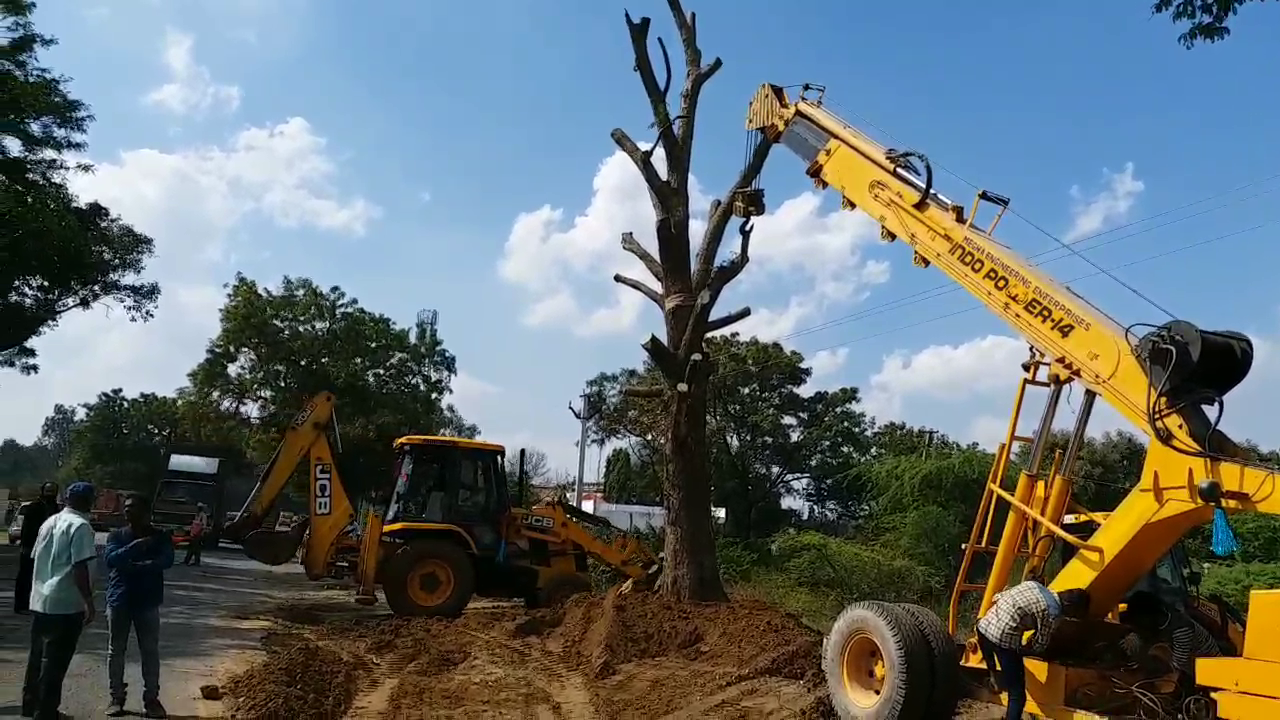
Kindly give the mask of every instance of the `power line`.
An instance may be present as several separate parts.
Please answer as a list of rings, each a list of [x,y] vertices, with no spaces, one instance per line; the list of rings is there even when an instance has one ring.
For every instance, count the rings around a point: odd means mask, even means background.
[[[1251,232],[1280,222],[1279,218],[1246,228],[1184,245],[1159,253],[1110,267],[1103,271],[1086,274],[1068,281],[1072,283],[1161,258]],[[866,335],[811,351],[815,353],[839,348],[946,319],[987,307],[983,305],[976,305],[964,309],[871,334]],[[723,378],[750,371],[754,372],[769,366],[780,364],[784,360],[779,360],[729,372],[716,374],[715,378]]]

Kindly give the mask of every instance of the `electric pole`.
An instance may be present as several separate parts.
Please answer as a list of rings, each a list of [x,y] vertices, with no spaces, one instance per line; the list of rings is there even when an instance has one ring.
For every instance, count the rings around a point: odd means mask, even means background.
[[[575,409],[571,403],[568,409],[580,423],[580,437],[578,443],[578,470],[575,484],[574,505],[581,510],[584,491],[586,453],[589,424],[602,410],[591,403],[589,394],[584,391],[580,396],[581,409]]]
[[[935,435],[939,432],[935,429],[924,429],[925,439],[924,447],[922,449],[922,458],[928,458],[933,445]]]

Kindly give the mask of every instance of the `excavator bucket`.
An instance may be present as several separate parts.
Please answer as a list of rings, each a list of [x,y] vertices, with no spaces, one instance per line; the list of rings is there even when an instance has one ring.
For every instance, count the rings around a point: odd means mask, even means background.
[[[241,541],[242,549],[246,556],[262,564],[273,566],[283,565],[295,559],[304,539],[307,528],[307,522],[302,522],[287,531],[265,530],[256,530],[246,535]]]
[[[657,584],[661,576],[663,567],[663,554],[660,553],[655,562],[647,567],[645,575],[640,577],[634,577],[626,581],[620,590],[620,594],[626,594],[632,592],[646,592],[653,589]]]

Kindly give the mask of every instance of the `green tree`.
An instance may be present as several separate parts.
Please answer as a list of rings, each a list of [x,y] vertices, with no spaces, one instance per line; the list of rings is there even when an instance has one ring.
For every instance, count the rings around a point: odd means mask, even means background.
[[[690,174],[697,111],[702,88],[723,66],[719,57],[704,65],[694,14],[684,12],[680,0],[666,0],[683,48],[685,77],[678,108],[673,112],[667,99],[672,80],[671,57],[661,40],[661,78],[649,50],[650,18],[625,16],[636,65],[659,137],[653,148],[643,148],[622,128],[612,130],[612,140],[632,162],[646,183],[655,215],[656,256],[627,232],[622,237],[622,248],[639,259],[658,286],[618,274],[613,279],[650,300],[663,313],[663,338],[654,333],[642,345],[661,382],[626,388],[631,395],[662,399],[667,420],[664,442],[665,569],[659,590],[668,597],[684,600],[714,601],[727,599],[718,571],[712,529],[709,448],[706,432],[708,391],[715,368],[715,357],[707,354],[703,338],[750,315],[746,307],[715,318],[711,316],[724,289],[741,274],[749,259],[750,223],[742,221],[738,252],[718,263],[723,238],[734,215],[749,217],[763,212],[763,196],[751,193],[772,143],[758,134],[746,165],[725,197],[712,202],[695,260],[691,241]],[[661,148],[665,172],[660,171],[656,150]]]
[[[1216,43],[1230,36],[1231,31],[1226,22],[1237,15],[1241,7],[1255,0],[1156,0],[1152,5],[1152,15],[1167,14],[1172,22],[1187,28],[1178,36],[1178,40],[1186,49],[1191,49],[1198,42]]]
[[[41,432],[36,442],[47,449],[52,461],[56,466],[61,467],[67,460],[71,450],[73,433],[79,422],[78,408],[57,403],[42,423]]]
[[[189,373],[191,402],[251,419],[255,429],[251,456],[261,461],[273,451],[288,423],[307,398],[325,389],[336,393],[343,451],[340,460],[346,481],[355,493],[391,482],[391,440],[405,434],[443,434],[474,438],[479,430],[444,401],[456,372],[456,361],[431,328],[422,323],[409,328],[397,326],[389,317],[366,309],[336,286],[326,290],[308,279],[285,278],[275,291],[239,274],[229,287],[218,334],[211,341],[204,359]]]
[[[136,231],[98,203],[79,204],[65,183],[68,173],[89,171],[89,165],[69,163],[67,156],[86,150],[85,135],[93,118],[87,105],[67,93],[68,79],[39,64],[39,52],[55,44],[55,39],[37,32],[30,18],[36,5],[28,0],[0,0],[0,32],[5,38],[0,54],[0,197],[0,368],[15,368],[24,373],[38,372],[37,355],[29,341],[54,327],[64,314],[106,302],[119,304],[131,320],[150,320],[159,297],[159,285],[138,279],[154,249],[153,239]]]
[[[806,394],[803,390],[811,375],[802,355],[776,344],[732,335],[707,337],[704,348],[718,360],[719,369],[710,382],[707,430],[714,502],[726,509],[726,532],[745,539],[774,533],[788,517],[781,504],[783,497],[800,492],[803,487],[846,472],[854,458],[864,457],[870,450],[871,420],[860,410],[857,389],[850,388]],[[662,467],[666,447],[661,442],[667,423],[666,407],[660,402],[634,397],[625,390],[658,374],[651,363],[640,369],[626,369],[592,378],[588,388],[603,404],[593,430],[603,440],[623,440],[633,443],[626,462],[652,458]],[[622,473],[623,455],[610,456],[617,475]]]
[[[1081,448],[1072,473],[1074,480],[1072,495],[1074,501],[1092,511],[1109,511],[1114,510],[1140,478],[1145,460],[1146,446],[1139,436],[1123,430],[1105,431],[1101,437],[1086,437]],[[1053,431],[1046,445],[1043,470],[1047,472],[1055,452],[1065,451],[1071,435],[1070,431],[1061,429]],[[1013,460],[1018,467],[1025,467],[1029,459],[1029,445],[1019,445]]]
[[[602,481],[605,501],[616,503],[653,505],[659,503],[661,498],[661,481],[658,469],[653,462],[640,453],[628,447],[617,447],[606,458]]]
[[[26,445],[12,438],[6,438],[0,444],[0,487],[16,490],[22,488],[32,488],[43,482],[54,479],[56,468],[46,448],[38,444]]]
[[[176,398],[148,393],[130,397],[119,388],[99,394],[94,401],[83,405],[83,417],[72,432],[69,457],[60,472],[65,480],[87,480],[100,487],[148,492],[153,490],[164,468],[163,459],[168,442],[180,439],[180,412]]]

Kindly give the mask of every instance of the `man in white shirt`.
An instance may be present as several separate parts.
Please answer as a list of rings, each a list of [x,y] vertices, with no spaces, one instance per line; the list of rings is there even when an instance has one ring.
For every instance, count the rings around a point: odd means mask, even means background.
[[[95,488],[87,482],[77,482],[66,490],[66,507],[48,519],[40,528],[33,552],[33,579],[30,597],[30,609],[32,613],[31,642],[23,690],[22,715],[40,720],[56,720],[64,716],[59,712],[63,683],[82,631],[96,617],[90,571],[96,556],[93,530],[90,523],[90,513],[95,497]]]

